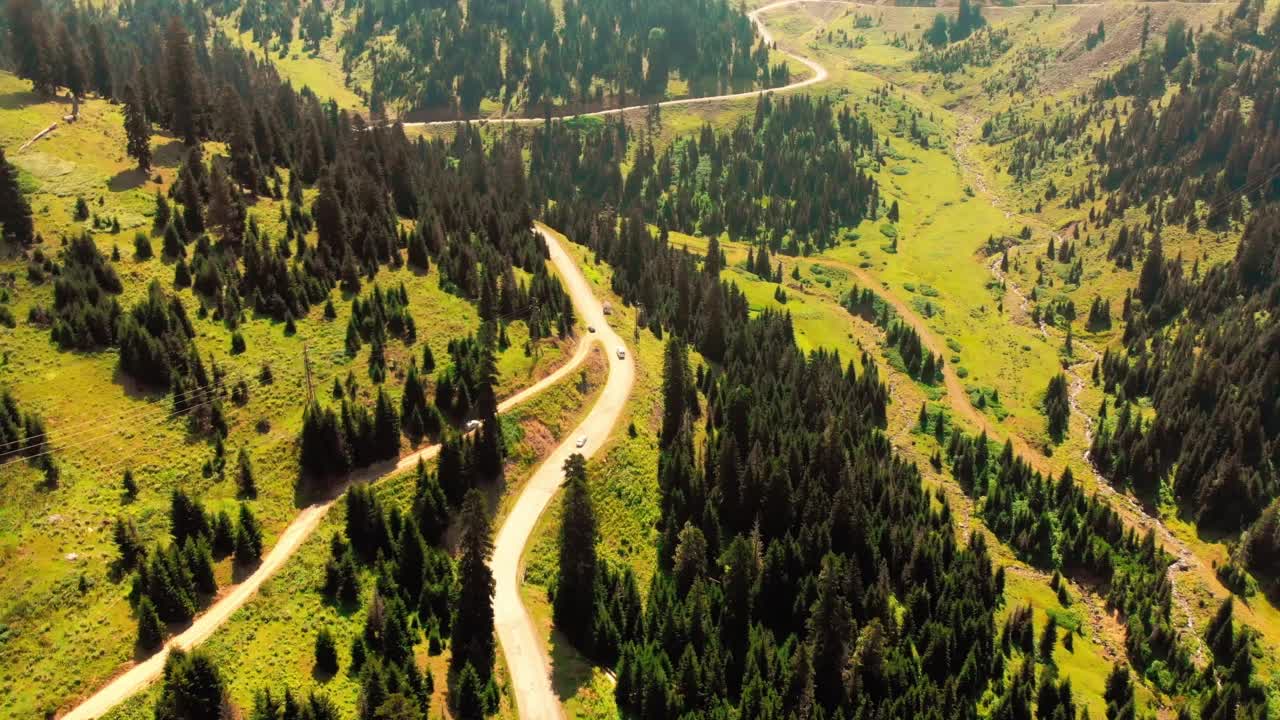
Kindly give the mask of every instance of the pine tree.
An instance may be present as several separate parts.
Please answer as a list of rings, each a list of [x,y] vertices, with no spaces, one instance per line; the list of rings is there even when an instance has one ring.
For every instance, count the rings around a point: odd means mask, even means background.
[[[170,227],[172,212],[168,201],[162,193],[157,189],[155,195],[155,201],[156,209],[153,224],[153,228],[163,231]]]
[[[57,63],[61,84],[66,87],[73,99],[73,106],[75,106],[75,100],[85,95],[88,89],[88,78],[81,46],[77,39],[72,37],[69,29],[66,23],[59,23],[57,34]]]
[[[263,540],[261,527],[247,504],[242,502],[239,506],[239,515],[235,539],[235,560],[237,564],[244,566],[250,566],[260,561],[263,548]]]
[[[196,146],[203,134],[202,113],[197,82],[200,75],[196,65],[190,35],[177,14],[170,19],[165,38],[165,72],[167,76],[168,106],[171,129],[181,137],[187,146]]]
[[[113,532],[113,539],[118,551],[120,565],[125,568],[131,568],[144,553],[142,542],[135,524],[132,519],[126,519],[122,517],[117,517]]]
[[[239,452],[238,457],[238,462],[237,481],[238,491],[241,497],[252,498],[257,496],[257,488],[251,459],[246,448],[242,447]]]
[[[126,498],[130,500],[134,499],[138,496],[139,489],[134,477],[131,469],[126,469],[123,476],[122,487]]]
[[[562,630],[578,648],[588,652],[592,650],[590,642],[594,626],[595,590],[598,561],[595,548],[597,523],[594,509],[587,486],[585,458],[580,453],[573,453],[566,461],[563,468],[565,477],[563,507],[559,537],[559,567],[553,606],[553,618],[556,626]]]
[[[127,153],[137,161],[138,168],[145,172],[150,169],[152,156],[150,144],[151,131],[150,122],[146,115],[145,107],[134,85],[130,84],[125,88],[124,109],[124,125],[127,137]]]
[[[1123,664],[1117,663],[1112,669],[1106,681],[1106,687],[1104,693],[1107,720],[1134,720],[1136,714],[1134,690],[1130,677],[1129,668]]]
[[[217,230],[222,239],[238,242],[242,239],[244,231],[245,211],[239,192],[232,184],[223,167],[224,163],[215,158],[210,175],[209,184],[209,197],[206,214],[208,229]]]
[[[1053,662],[1053,653],[1057,643],[1058,637],[1057,623],[1054,617],[1050,616],[1047,621],[1045,626],[1042,631],[1038,649],[1040,660],[1045,663],[1048,664]]]
[[[247,113],[240,98],[230,86],[225,85],[221,94],[219,113],[223,123],[230,157],[230,176],[243,188],[253,194],[266,188],[259,164],[259,155]]]
[[[480,491],[474,488],[466,493],[461,512],[460,558],[457,566],[458,592],[452,624],[452,666],[456,672],[469,665],[474,669],[481,681],[487,680],[492,673],[495,654],[493,607],[494,578],[488,562],[492,549],[491,531],[484,497]]]
[[[449,518],[447,500],[435,473],[427,473],[425,465],[420,457],[418,465],[413,506],[413,515],[424,537],[432,543],[439,542],[448,526]]]
[[[810,610],[807,627],[808,643],[812,653],[814,678],[818,696],[825,706],[834,710],[839,701],[843,688],[841,677],[846,662],[847,644],[854,626],[841,585],[842,566],[838,556],[829,553],[823,560],[818,578],[817,595]]]
[[[718,278],[722,265],[721,251],[717,234],[712,236],[709,241],[704,263],[704,272],[709,276],[713,278]]]
[[[208,541],[204,536],[187,538],[183,543],[180,551],[182,561],[196,591],[205,595],[211,595],[217,592],[217,583],[214,573],[212,551]]]
[[[1164,262],[1161,237],[1157,233],[1152,239],[1140,273],[1137,290],[1138,297],[1148,309],[1158,298],[1164,282]]]
[[[87,39],[92,89],[96,91],[103,98],[111,97],[113,89],[110,60],[107,55],[106,44],[101,25],[97,23],[91,23],[88,28]]]
[[[483,694],[483,682],[473,665],[469,662],[464,664],[458,677],[457,698],[454,703],[458,717],[462,720],[482,720],[487,716]]]
[[[422,592],[426,574],[427,552],[426,542],[412,514],[405,521],[396,542],[397,552],[397,579],[405,597],[416,603]]]
[[[664,448],[673,441],[685,420],[691,381],[686,347],[680,338],[674,336],[667,341],[664,356],[663,413],[660,437],[660,446]]]
[[[207,514],[202,504],[180,489],[175,489],[171,491],[170,514],[171,533],[175,541],[180,544],[190,537],[210,536],[210,526]]]
[[[158,614],[155,606],[149,597],[143,596],[139,601],[136,611],[138,620],[137,635],[137,646],[143,650],[152,651],[159,647],[164,638],[165,628]]]
[[[1051,438],[1056,442],[1061,442],[1067,431],[1070,415],[1070,405],[1068,383],[1064,374],[1060,373],[1051,379],[1044,398],[1043,407],[1048,423],[1048,431]]]
[[[166,660],[160,694],[154,710],[154,720],[221,720],[227,716],[227,692],[222,676],[213,658],[201,650],[185,651],[180,648],[173,648]]]
[[[31,208],[19,185],[17,169],[5,159],[3,148],[0,148],[0,223],[4,237],[21,245],[30,245],[34,239],[34,227]]]
[[[430,259],[425,239],[421,229],[416,229],[409,235],[408,252],[408,264],[412,267],[417,269],[425,273],[430,269]]]
[[[53,92],[57,83],[53,55],[54,44],[49,32],[49,19],[39,0],[11,0],[7,4],[7,16],[9,32],[9,55],[15,63],[18,76],[31,81],[36,92],[46,96]]]
[[[379,387],[375,408],[374,419],[374,440],[376,457],[380,459],[392,459],[398,457],[400,446],[400,419],[395,408],[392,404],[383,387]]]
[[[316,669],[330,675],[336,674],[339,668],[339,663],[334,638],[326,626],[317,633],[314,651]]]
[[[215,517],[212,523],[212,549],[217,557],[225,557],[233,553],[235,549],[235,539],[236,535],[234,523],[224,508]]]

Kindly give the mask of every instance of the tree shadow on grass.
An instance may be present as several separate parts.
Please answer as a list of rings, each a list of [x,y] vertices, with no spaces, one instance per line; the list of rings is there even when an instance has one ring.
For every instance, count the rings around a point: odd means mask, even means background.
[[[148,174],[136,167],[130,169],[121,171],[108,180],[108,189],[112,192],[120,192],[135,189],[144,185],[148,179]]]
[[[148,385],[139,381],[124,371],[117,363],[113,371],[113,382],[120,387],[129,399],[153,402],[162,401],[168,394],[168,388],[160,388]]]
[[[181,163],[186,153],[186,149],[182,142],[176,139],[172,139],[167,142],[158,146],[153,149],[152,158],[152,165],[160,167],[178,167]]]
[[[570,642],[567,636],[553,627],[550,634],[548,650],[550,656],[552,687],[562,702],[576,695],[580,689],[591,683],[593,666]]]
[[[233,558],[232,567],[232,580],[233,584],[239,584],[243,582],[255,572],[261,566],[261,560],[251,563],[246,563],[236,562]]]
[[[70,98],[65,95],[43,95],[32,90],[24,90],[0,93],[0,110],[15,110],[43,103],[56,101],[70,104]]]
[[[313,681],[319,684],[325,684],[338,674],[320,668],[318,665],[313,663],[313,666],[311,672],[311,677]],[[338,672],[342,672],[340,668]]]

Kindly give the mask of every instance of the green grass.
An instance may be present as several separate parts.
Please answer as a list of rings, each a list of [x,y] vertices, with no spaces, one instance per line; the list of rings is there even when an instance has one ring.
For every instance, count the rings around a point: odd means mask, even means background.
[[[1058,619],[1060,637],[1063,633],[1064,622],[1080,624],[1080,631],[1073,634],[1073,650],[1068,650],[1059,641],[1053,656],[1059,677],[1070,679],[1076,701],[1086,707],[1091,717],[1105,718],[1106,709],[1103,697],[1106,679],[1114,662],[1107,659],[1093,629],[1085,618],[1086,610],[1078,601],[1068,608],[1062,606],[1053,592],[1043,580],[1033,579],[1019,573],[1007,573],[1005,591],[1006,605],[1004,611],[997,615],[997,627],[1013,609],[1030,603],[1033,609],[1033,619],[1036,630],[1035,636],[1038,642],[1040,633],[1051,614]],[[1137,690],[1140,707],[1150,707],[1152,694],[1140,683]],[[1122,645],[1123,637],[1117,639]]]
[[[345,526],[345,505],[339,501],[310,538],[278,574],[265,583],[260,592],[203,646],[219,661],[234,702],[243,710],[251,708],[253,695],[262,688],[288,688],[305,693],[314,688],[331,697],[345,716],[354,716],[360,683],[347,672],[350,642],[361,631],[374,584],[372,572],[362,571],[362,601],[359,609],[347,613],[326,603],[320,593],[330,537]],[[604,363],[596,363],[588,371],[588,383],[584,388],[575,373],[502,418],[509,444],[505,484],[489,488],[495,528],[545,453],[553,447],[541,443],[543,435],[528,430],[535,422],[557,433],[572,427],[590,406],[605,377]],[[340,671],[330,679],[313,676],[313,642],[319,627],[328,627],[335,637],[339,651]],[[412,471],[379,481],[376,487],[382,501],[407,511],[412,501],[414,477]],[[448,651],[437,657],[428,656],[423,636],[417,653],[421,667],[432,669],[437,689],[432,701],[432,717],[437,717],[445,702]],[[106,716],[114,720],[148,718],[159,689],[154,686],[134,700]],[[504,700],[503,717],[515,716],[508,700]]]
[[[339,45],[348,23],[341,13],[333,13],[334,31],[332,36],[321,41],[318,51],[313,52],[307,49],[302,39],[294,39],[282,56],[278,38],[272,40],[265,51],[261,45],[254,42],[252,32],[238,32],[238,14],[224,18],[219,24],[229,37],[239,40],[242,47],[258,58],[270,61],[277,69],[282,77],[288,79],[297,89],[308,88],[320,98],[335,101],[340,108],[366,114],[367,105],[363,97],[352,86],[367,96],[371,71],[362,67],[356,70],[349,83],[342,66],[342,52]]]
[[[13,392],[25,410],[41,413],[51,434],[62,475],[58,489],[42,488],[38,471],[20,463],[0,468],[0,621],[6,638],[0,649],[0,715],[24,717],[42,714],[90,692],[133,657],[134,623],[126,596],[129,579],[109,573],[115,553],[109,530],[118,514],[133,518],[147,541],[167,538],[169,490],[180,487],[201,497],[209,509],[234,508],[235,488],[231,477],[206,476],[201,468],[214,454],[208,438],[189,434],[182,419],[168,419],[170,401],[163,394],[139,388],[118,371],[115,350],[75,354],[56,350],[46,330],[25,323],[31,306],[52,304],[52,283],[30,284],[22,257],[0,258],[0,270],[16,275],[9,305],[20,324],[0,334],[0,383]],[[104,255],[118,244],[122,257],[115,265],[126,288],[119,301],[127,311],[154,278],[171,289],[173,264],[158,258],[138,262],[132,255],[132,227],[150,232],[154,192],[174,180],[177,154],[172,140],[156,136],[158,184],[129,170],[119,108],[94,98],[83,103],[80,122],[61,127],[20,154],[15,149],[65,112],[60,103],[32,96],[25,82],[0,72],[0,140],[34,192],[32,203],[45,254],[56,255],[62,235],[82,229],[71,214],[75,196],[84,196],[95,213],[119,218],[126,232],[94,235]],[[327,401],[333,381],[353,374],[366,401],[377,391],[367,374],[368,346],[352,359],[343,352],[350,300],[333,293],[338,318],[326,321],[320,306],[298,321],[296,336],[286,336],[282,324],[251,315],[241,328],[248,345],[244,355],[230,355],[230,333],[222,323],[199,318],[199,299],[188,289],[179,294],[195,327],[197,348],[236,378],[242,372],[251,382],[250,400],[243,408],[227,402],[230,430],[226,446],[231,459],[242,446],[249,449],[257,469],[258,497],[250,503],[264,526],[268,546],[296,513],[295,482],[299,473],[294,445],[306,396],[303,354],[307,348],[317,395]],[[429,344],[440,367],[448,363],[448,340],[473,332],[479,320],[472,303],[441,291],[436,270],[423,275],[404,268],[379,272],[382,287],[406,286],[419,337],[411,348],[395,340],[387,345],[388,391],[397,399],[407,362]],[[542,341],[527,348],[527,327],[519,320],[508,327],[509,346],[498,357],[500,397],[511,394],[564,361],[567,342]],[[266,232],[280,238],[279,203],[263,198],[249,208]],[[136,501],[125,504],[119,478],[131,467],[142,490]],[[258,386],[257,373],[264,364],[272,366],[274,383]],[[230,567],[219,567],[220,582],[230,582]]]

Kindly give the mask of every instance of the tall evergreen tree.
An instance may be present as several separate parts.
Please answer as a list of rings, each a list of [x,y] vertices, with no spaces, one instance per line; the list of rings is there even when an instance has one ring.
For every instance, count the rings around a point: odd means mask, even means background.
[[[186,145],[191,146],[198,143],[202,135],[202,121],[198,83],[200,76],[197,70],[190,35],[178,16],[174,15],[170,20],[165,37],[165,55],[170,125],[174,132],[181,136]]]
[[[457,568],[459,586],[452,624],[452,667],[457,672],[467,665],[472,666],[483,684],[491,677],[495,656],[493,608],[494,578],[488,563],[492,550],[491,528],[484,497],[480,491],[473,488],[464,497],[460,520],[461,524],[460,555]]]
[[[148,596],[143,596],[139,601],[136,610],[136,615],[138,620],[137,637],[137,644],[139,648],[149,651],[156,649],[161,643],[164,637],[165,627],[160,619],[155,606]]]
[[[19,76],[32,82],[35,91],[42,94],[51,94],[57,85],[54,58],[54,45],[50,32],[49,18],[40,0],[10,0],[7,4],[7,15],[9,34],[9,54],[16,66],[16,71]]]
[[[674,336],[667,340],[664,354],[663,385],[663,415],[660,436],[660,446],[665,447],[675,438],[684,422],[687,409],[687,399],[690,393],[691,380],[686,346],[681,338]]]
[[[251,566],[260,561],[263,548],[263,537],[260,525],[247,504],[242,502],[239,506],[239,514],[235,539],[235,563],[245,566]]]
[[[237,462],[237,488],[240,496],[251,498],[257,496],[257,486],[251,459],[246,448],[242,447],[239,452]]]
[[[559,538],[559,567],[553,606],[553,618],[557,627],[563,631],[577,647],[589,652],[591,636],[594,625],[595,591],[598,561],[596,551],[597,520],[587,485],[585,457],[575,452],[565,461],[563,510]]]
[[[125,88],[124,109],[124,125],[127,137],[127,153],[137,161],[139,169],[145,172],[150,168],[152,156],[150,145],[151,129],[149,120],[146,115],[146,109],[133,83]]]
[[[19,185],[17,169],[6,161],[3,148],[0,148],[0,224],[5,239],[24,245],[30,245],[34,239],[34,225],[30,206]]]
[[[154,720],[224,720],[229,709],[224,681],[215,661],[201,649],[188,652],[175,647],[166,659],[160,693],[154,712]]]
[[[383,387],[379,387],[374,414],[374,442],[376,449],[376,456],[380,459],[392,459],[398,457],[400,446],[400,419],[396,410]]]

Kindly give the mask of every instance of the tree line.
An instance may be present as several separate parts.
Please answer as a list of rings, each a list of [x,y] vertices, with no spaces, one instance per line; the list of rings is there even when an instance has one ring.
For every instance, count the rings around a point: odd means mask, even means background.
[[[778,98],[766,95],[759,98],[754,116],[740,120],[732,129],[717,131],[707,124],[694,135],[678,139],[659,153],[645,136],[635,145],[625,178],[617,165],[626,156],[631,139],[624,123],[610,120],[597,130],[580,132],[561,123],[541,129],[530,145],[535,199],[585,195],[598,202],[618,208],[624,216],[633,207],[645,221],[669,229],[711,237],[726,233],[732,238],[755,238],[772,252],[795,254],[835,245],[840,230],[883,215],[878,184],[867,170],[880,161],[884,149],[874,136],[868,119],[826,99],[801,96]]]
[[[770,66],[768,50],[741,9],[724,0],[697,2],[615,0],[565,3],[558,10],[545,0],[514,4],[486,0],[462,4],[452,0],[424,3],[355,1],[344,3],[344,9],[354,14],[354,22],[342,40],[345,68],[360,62],[372,64],[371,111],[379,116],[391,102],[412,109],[446,110],[474,117],[485,99],[511,110],[537,114],[565,104],[594,105],[664,98],[673,77],[684,80],[693,96],[784,85],[790,81],[785,65]],[[396,42],[391,46],[373,44],[374,37],[392,33]]]
[[[1137,309],[1125,330],[1126,352],[1108,351],[1100,363],[1105,390],[1117,395],[1116,408],[1103,418],[1093,444],[1093,455],[1100,468],[1119,483],[1127,484],[1146,497],[1154,497],[1165,488],[1194,511],[1198,524],[1230,533],[1248,529],[1238,550],[1241,562],[1271,578],[1279,546],[1274,510],[1280,486],[1274,470],[1280,451],[1280,408],[1272,391],[1278,381],[1275,325],[1259,326],[1259,318],[1275,312],[1280,282],[1280,210],[1272,205],[1253,214],[1232,261],[1210,269],[1197,284],[1184,279],[1182,265],[1152,251],[1140,277]],[[1130,405],[1143,397],[1150,397],[1157,413],[1153,421],[1144,421]]]
[[[548,215],[615,267],[614,287],[627,301],[644,305],[643,322],[655,332],[671,335],[666,345],[658,481],[661,493],[659,565],[639,624],[633,620],[627,584],[593,555],[594,522],[575,467],[567,467],[566,513],[562,530],[560,575],[554,597],[559,622],[585,653],[607,664],[616,651],[617,701],[627,717],[663,718],[692,713],[729,713],[752,718],[804,713],[823,717],[973,716],[988,691],[999,697],[1000,717],[1030,717],[1030,690],[1047,687],[1038,697],[1046,716],[1076,716],[1069,683],[1059,683],[1044,653],[1001,639],[992,614],[1003,601],[1003,572],[994,570],[982,537],[958,544],[949,509],[923,489],[916,469],[896,458],[883,432],[887,391],[868,357],[851,364],[820,350],[805,356],[795,346],[790,317],[770,310],[750,318],[735,287],[718,279],[724,262],[714,237],[702,258],[672,246],[663,231],[651,232],[633,207],[620,212],[581,197],[558,200]],[[1116,681],[1116,708],[1133,707],[1132,686]],[[695,347],[712,365],[694,374],[685,348]],[[1051,649],[1060,640],[1055,629],[1043,644]],[[892,611],[894,597],[905,611]]]

